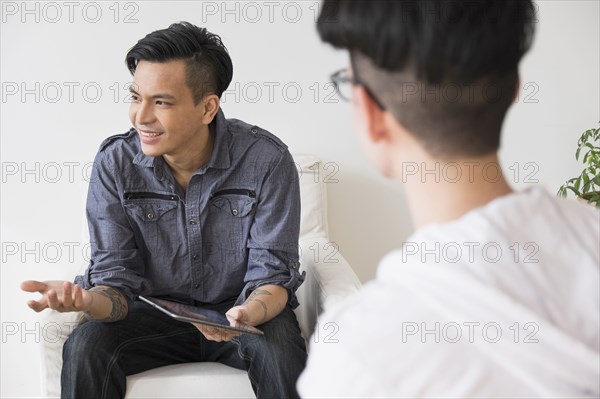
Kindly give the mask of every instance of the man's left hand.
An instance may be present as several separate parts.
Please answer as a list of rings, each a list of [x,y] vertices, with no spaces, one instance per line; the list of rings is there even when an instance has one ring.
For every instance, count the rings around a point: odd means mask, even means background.
[[[231,308],[226,314],[231,326],[236,326],[242,324],[253,326],[257,326],[266,322],[272,319],[281,313],[285,307],[288,300],[288,293],[286,289],[278,285],[265,285],[259,287],[253,291],[242,305]],[[220,328],[194,324],[198,329],[208,340],[220,342],[226,342],[242,334],[239,332],[231,331]]]
[[[229,342],[234,338],[240,336],[241,332],[232,331],[221,328],[203,325],[201,324],[193,324],[208,340],[218,342]],[[245,305],[237,306],[230,309],[226,314],[226,316],[229,321],[231,326],[237,326],[241,323],[249,325],[248,311]]]

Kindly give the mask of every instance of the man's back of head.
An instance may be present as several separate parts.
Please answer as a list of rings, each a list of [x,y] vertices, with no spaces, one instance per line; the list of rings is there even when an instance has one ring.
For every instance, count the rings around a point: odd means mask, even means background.
[[[532,3],[524,0],[475,2],[471,1],[360,1],[331,0],[325,1],[317,23],[318,30],[323,40],[339,48],[350,50],[354,72],[370,89],[403,127],[415,136],[432,155],[445,158],[482,155],[498,150],[501,124],[518,86],[518,63],[530,46],[533,35],[534,9]]]

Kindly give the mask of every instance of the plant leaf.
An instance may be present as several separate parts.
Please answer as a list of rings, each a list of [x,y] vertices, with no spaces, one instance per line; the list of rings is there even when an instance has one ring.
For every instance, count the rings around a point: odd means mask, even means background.
[[[577,190],[572,187],[568,186],[567,188],[566,186],[566,189],[571,190],[575,195],[579,197],[580,195],[581,197],[581,193]]]
[[[590,180],[588,175],[587,174],[585,170],[584,170],[581,176],[583,180],[584,186],[588,184]]]

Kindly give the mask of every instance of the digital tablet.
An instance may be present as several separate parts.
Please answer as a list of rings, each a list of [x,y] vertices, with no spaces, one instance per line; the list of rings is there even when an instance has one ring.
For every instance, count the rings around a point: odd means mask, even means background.
[[[231,325],[226,315],[213,310],[203,308],[152,297],[139,296],[140,299],[177,320],[221,328],[225,330],[259,335],[263,335],[263,332],[253,327],[237,321],[235,325]]]

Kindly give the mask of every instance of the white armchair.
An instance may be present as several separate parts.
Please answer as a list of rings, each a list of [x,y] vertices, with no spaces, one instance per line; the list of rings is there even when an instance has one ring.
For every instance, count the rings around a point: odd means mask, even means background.
[[[329,309],[357,290],[360,286],[359,280],[348,263],[339,252],[336,244],[331,242],[328,236],[326,186],[323,181],[323,163],[314,156],[296,154],[294,158],[300,172],[301,212],[300,251],[301,270],[306,271],[306,280],[297,292],[300,305],[295,311],[305,340],[308,341],[313,334],[315,327],[323,329],[325,326],[316,326],[316,318],[325,309]],[[253,398],[254,394],[246,372],[217,363],[188,363],[162,367],[127,377],[127,398]],[[81,315],[77,313],[60,313],[53,311],[45,311],[45,323],[52,323],[59,335],[42,341],[42,397],[60,397],[60,375],[62,367],[62,347],[69,334],[80,319]],[[324,330],[319,335],[332,337],[333,331]]]

